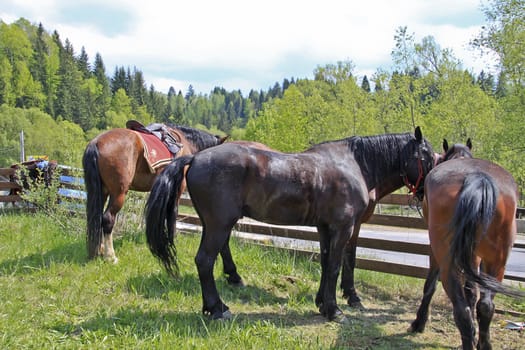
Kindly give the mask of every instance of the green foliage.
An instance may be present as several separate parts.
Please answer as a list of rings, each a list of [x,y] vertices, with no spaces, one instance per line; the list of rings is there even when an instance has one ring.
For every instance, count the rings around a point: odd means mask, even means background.
[[[305,150],[308,146],[308,139],[310,135],[308,131],[308,121],[306,117],[306,101],[305,96],[301,93],[297,87],[291,86],[285,93],[282,99],[275,99],[266,106],[258,118],[250,120],[247,125],[246,137],[253,140],[257,140],[277,150],[284,152],[295,152]]]
[[[61,120],[54,120],[47,114],[35,108],[27,109],[22,109],[10,107],[3,105],[0,108],[0,149],[4,151],[0,156],[3,167],[19,162],[20,154],[19,140],[21,131],[24,131],[25,149],[25,154],[30,155],[46,155],[51,159],[58,160],[62,164],[66,164],[72,166],[80,166],[81,162],[81,157],[86,144],[84,133],[78,125],[69,121]]]

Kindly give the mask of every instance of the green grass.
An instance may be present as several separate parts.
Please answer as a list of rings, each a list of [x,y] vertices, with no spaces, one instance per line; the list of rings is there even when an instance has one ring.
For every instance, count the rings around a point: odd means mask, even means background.
[[[219,292],[235,316],[230,321],[210,321],[201,314],[202,301],[199,282],[193,260],[200,240],[200,235],[178,235],[177,242],[181,273],[178,279],[170,278],[148,250],[139,215],[133,220],[120,220],[117,229],[122,235],[114,242],[119,263],[115,265],[99,260],[87,262],[83,218],[54,217],[48,214],[0,214],[0,349],[167,349],[220,349],[224,348],[257,349],[316,349],[341,348],[364,349],[441,349],[459,345],[459,340],[446,299],[440,291],[436,297],[433,326],[424,334],[412,335],[405,332],[414,315],[422,290],[423,280],[357,270],[358,289],[368,310],[364,311],[344,309],[351,323],[343,325],[327,322],[319,315],[313,300],[318,287],[320,272],[320,264],[305,257],[270,248],[260,247],[232,239],[232,254],[247,286],[243,288],[230,287],[221,272],[222,265],[219,259],[215,272]],[[525,343],[520,333],[494,334],[493,338],[503,341],[497,348]],[[343,308],[344,302],[338,290],[338,300]]]

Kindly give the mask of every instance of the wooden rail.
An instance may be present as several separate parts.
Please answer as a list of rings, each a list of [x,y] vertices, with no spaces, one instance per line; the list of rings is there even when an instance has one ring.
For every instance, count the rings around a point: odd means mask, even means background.
[[[234,228],[238,232],[242,232],[270,236],[311,241],[318,241],[318,233],[312,229],[283,226],[271,225],[248,220],[241,219]],[[358,237],[358,247],[372,249],[428,256],[430,252],[430,247],[428,243],[418,243],[374,238]],[[361,269],[370,270],[419,278],[426,278],[428,268],[419,266],[408,265],[376,260],[372,259],[358,258],[356,262],[356,266]],[[182,222],[198,226],[202,225],[197,215],[191,214],[180,214],[178,220]],[[525,277],[506,274],[505,279],[512,281],[525,282]],[[191,200],[187,198],[181,198],[181,205],[192,206]],[[304,254],[315,254],[316,252],[303,250],[293,248],[294,251]],[[514,245],[514,249],[525,249],[525,243],[518,242]],[[374,216],[380,217],[383,215],[375,215]],[[419,218],[408,218],[415,219],[423,220]],[[414,222],[409,220],[405,222]],[[415,228],[409,226],[404,227]]]
[[[72,169],[68,167],[60,167],[56,170],[61,174],[59,179],[60,183],[59,196],[71,198],[82,199],[85,195],[83,182],[83,178],[74,177],[75,173],[82,174],[81,169]],[[9,180],[11,175],[15,175],[17,169],[9,168],[0,168],[0,203],[14,203],[12,204],[23,202],[23,198],[17,194],[8,194],[13,190],[22,190],[21,186],[17,183]]]

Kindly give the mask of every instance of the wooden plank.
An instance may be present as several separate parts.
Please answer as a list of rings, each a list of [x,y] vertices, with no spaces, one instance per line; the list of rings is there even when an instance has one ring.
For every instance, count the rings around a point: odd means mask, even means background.
[[[424,267],[410,265],[406,265],[383,261],[367,259],[357,258],[356,261],[356,267],[360,269],[368,270],[399,275],[411,277],[422,278],[426,278],[428,272],[428,268]]]
[[[517,228],[517,232],[520,233],[525,233],[525,219],[518,219],[516,220]]]
[[[18,184],[14,182],[0,182],[0,190],[20,189],[21,189],[21,186]]]
[[[358,246],[364,248],[375,249],[380,250],[414,254],[423,255],[430,255],[430,248],[429,244],[408,242],[373,238],[359,237],[358,240]]]
[[[412,195],[404,194],[399,194],[391,193],[393,194],[389,194],[382,198],[379,202],[381,204],[400,205],[405,206],[409,206],[412,198]]]
[[[9,168],[0,168],[0,175],[5,176],[10,176],[15,174],[16,170],[17,169]]]
[[[405,217],[397,216],[393,215],[373,214],[367,222],[369,224],[382,225],[387,226],[391,226],[406,227],[420,229],[427,229],[427,225],[423,219],[418,217]]]
[[[22,198],[18,195],[8,195],[6,196],[0,196],[0,202],[18,202],[22,201]]]

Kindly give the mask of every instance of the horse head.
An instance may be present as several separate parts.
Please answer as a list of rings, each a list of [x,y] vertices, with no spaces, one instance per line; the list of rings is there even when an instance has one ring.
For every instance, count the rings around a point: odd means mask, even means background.
[[[439,157],[436,163],[436,165],[448,160],[459,158],[473,158],[472,152],[472,143],[470,138],[468,138],[466,144],[454,144],[450,148],[446,139],[443,139],[443,153]]]
[[[409,189],[412,194],[421,200],[423,198],[424,180],[426,176],[434,166],[435,162],[434,158],[435,156],[431,145],[423,136],[419,126],[415,128],[414,137],[403,147],[401,163],[402,164],[401,175],[405,184]]]

